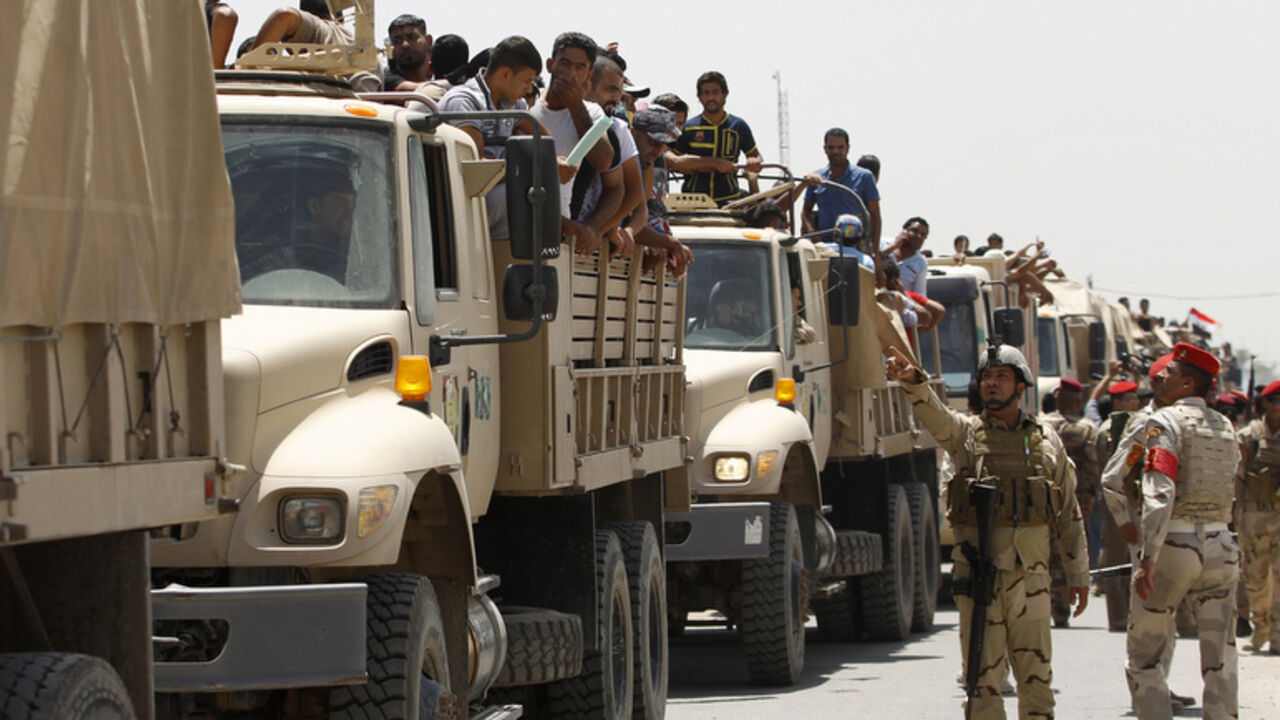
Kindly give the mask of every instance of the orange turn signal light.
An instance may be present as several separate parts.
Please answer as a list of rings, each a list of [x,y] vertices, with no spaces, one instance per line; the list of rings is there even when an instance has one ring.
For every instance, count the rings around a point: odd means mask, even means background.
[[[396,391],[406,402],[420,402],[425,400],[432,387],[431,370],[428,358],[424,356],[401,356],[398,362],[395,385]]]
[[[795,380],[791,378],[782,378],[777,380],[775,388],[775,397],[780,404],[785,405],[791,405],[796,398],[796,387]]]
[[[371,118],[377,117],[378,111],[374,108],[364,105],[348,104],[344,106],[344,110],[350,114],[360,117]]]

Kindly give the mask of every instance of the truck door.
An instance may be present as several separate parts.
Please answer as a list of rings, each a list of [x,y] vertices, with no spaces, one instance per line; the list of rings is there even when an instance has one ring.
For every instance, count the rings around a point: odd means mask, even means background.
[[[831,438],[831,420],[830,401],[831,369],[809,370],[830,362],[831,346],[829,341],[825,304],[822,300],[822,283],[810,275],[808,263],[817,257],[812,246],[788,250],[780,250],[782,277],[778,286],[786,289],[786,343],[787,370],[798,379],[803,374],[804,382],[797,382],[797,409],[808,421],[813,434],[815,453],[821,466],[828,454]],[[797,366],[801,372],[795,373]]]
[[[413,333],[414,352],[427,355],[431,335],[461,337],[497,333],[490,252],[483,197],[471,198],[465,193],[459,160],[471,159],[472,150],[444,137],[410,136],[407,156],[413,248],[411,267],[415,299]],[[497,407],[499,374],[496,344],[453,347],[449,363],[433,367],[432,409],[440,414],[453,433],[461,455],[473,515],[483,514],[497,473],[499,433]]]

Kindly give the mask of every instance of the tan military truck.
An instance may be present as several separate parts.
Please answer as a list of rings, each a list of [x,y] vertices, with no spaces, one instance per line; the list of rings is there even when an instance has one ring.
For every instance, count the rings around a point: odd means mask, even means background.
[[[6,9],[0,40],[9,51],[0,62],[0,97],[6,110],[0,150],[0,429],[0,714],[7,718],[152,718],[152,626],[148,573],[148,531],[215,518],[235,508],[228,491],[235,470],[225,460],[220,319],[240,309],[231,196],[219,144],[206,32],[197,4],[156,0],[124,0],[107,4],[26,0]]]
[[[688,508],[683,431],[684,370],[680,350],[682,285],[662,272],[642,276],[640,264],[561,252],[554,149],[549,138],[511,138],[504,161],[478,159],[472,142],[421,96],[357,96],[344,81],[311,72],[236,71],[217,74],[222,140],[236,208],[236,243],[245,311],[223,325],[228,457],[247,468],[226,489],[242,505],[238,516],[186,527],[151,548],[158,578],[157,613],[183,622],[156,673],[163,706],[173,716],[246,712],[368,717],[433,717],[437,713],[534,716],[662,717],[666,696],[666,588],[660,536],[665,511]],[[355,615],[366,629],[343,654],[301,655],[275,632],[277,623],[328,625]],[[512,239],[494,243],[487,232],[486,192],[505,179]],[[263,613],[254,603],[221,603],[256,594],[297,599],[289,617]],[[305,53],[282,48],[283,66],[305,68]],[[350,607],[350,588],[367,588],[367,602]]]
[[[905,339],[875,299],[875,275],[852,258],[830,258],[809,240],[775,230],[747,228],[736,210],[711,210],[693,198],[675,197],[673,232],[696,253],[687,281],[685,359],[689,381],[686,427],[692,446],[692,484],[698,500],[687,514],[668,516],[667,550],[670,603],[675,628],[689,623],[689,613],[712,609],[721,616],[701,621],[740,627],[751,680],[763,684],[794,684],[803,668],[806,617],[812,609],[824,634],[848,639],[863,632],[875,638],[900,639],[932,624],[938,576],[933,439],[917,425],[902,388],[885,381],[879,339],[885,331]]]

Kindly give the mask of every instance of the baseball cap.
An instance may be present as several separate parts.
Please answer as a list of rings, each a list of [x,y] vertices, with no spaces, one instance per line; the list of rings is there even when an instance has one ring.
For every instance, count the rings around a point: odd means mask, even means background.
[[[647,97],[651,91],[648,86],[633,85],[631,81],[624,76],[623,81],[623,91],[628,94],[637,99]]]
[[[677,130],[675,113],[659,105],[637,110],[632,120],[632,127],[647,134],[653,141],[666,144],[674,143],[680,135]]]

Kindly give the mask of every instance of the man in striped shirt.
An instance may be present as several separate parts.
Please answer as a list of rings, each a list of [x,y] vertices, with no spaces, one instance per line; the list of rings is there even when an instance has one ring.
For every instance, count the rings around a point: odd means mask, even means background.
[[[747,157],[746,168],[749,180],[754,187],[754,177],[760,170],[762,159],[749,125],[741,118],[727,113],[723,107],[729,91],[725,77],[717,71],[708,71],[699,77],[697,83],[698,96],[704,111],[686,122],[683,133],[667,156],[668,168],[686,175],[682,190],[691,193],[705,193],[720,206],[743,195],[737,179],[739,153]]]

